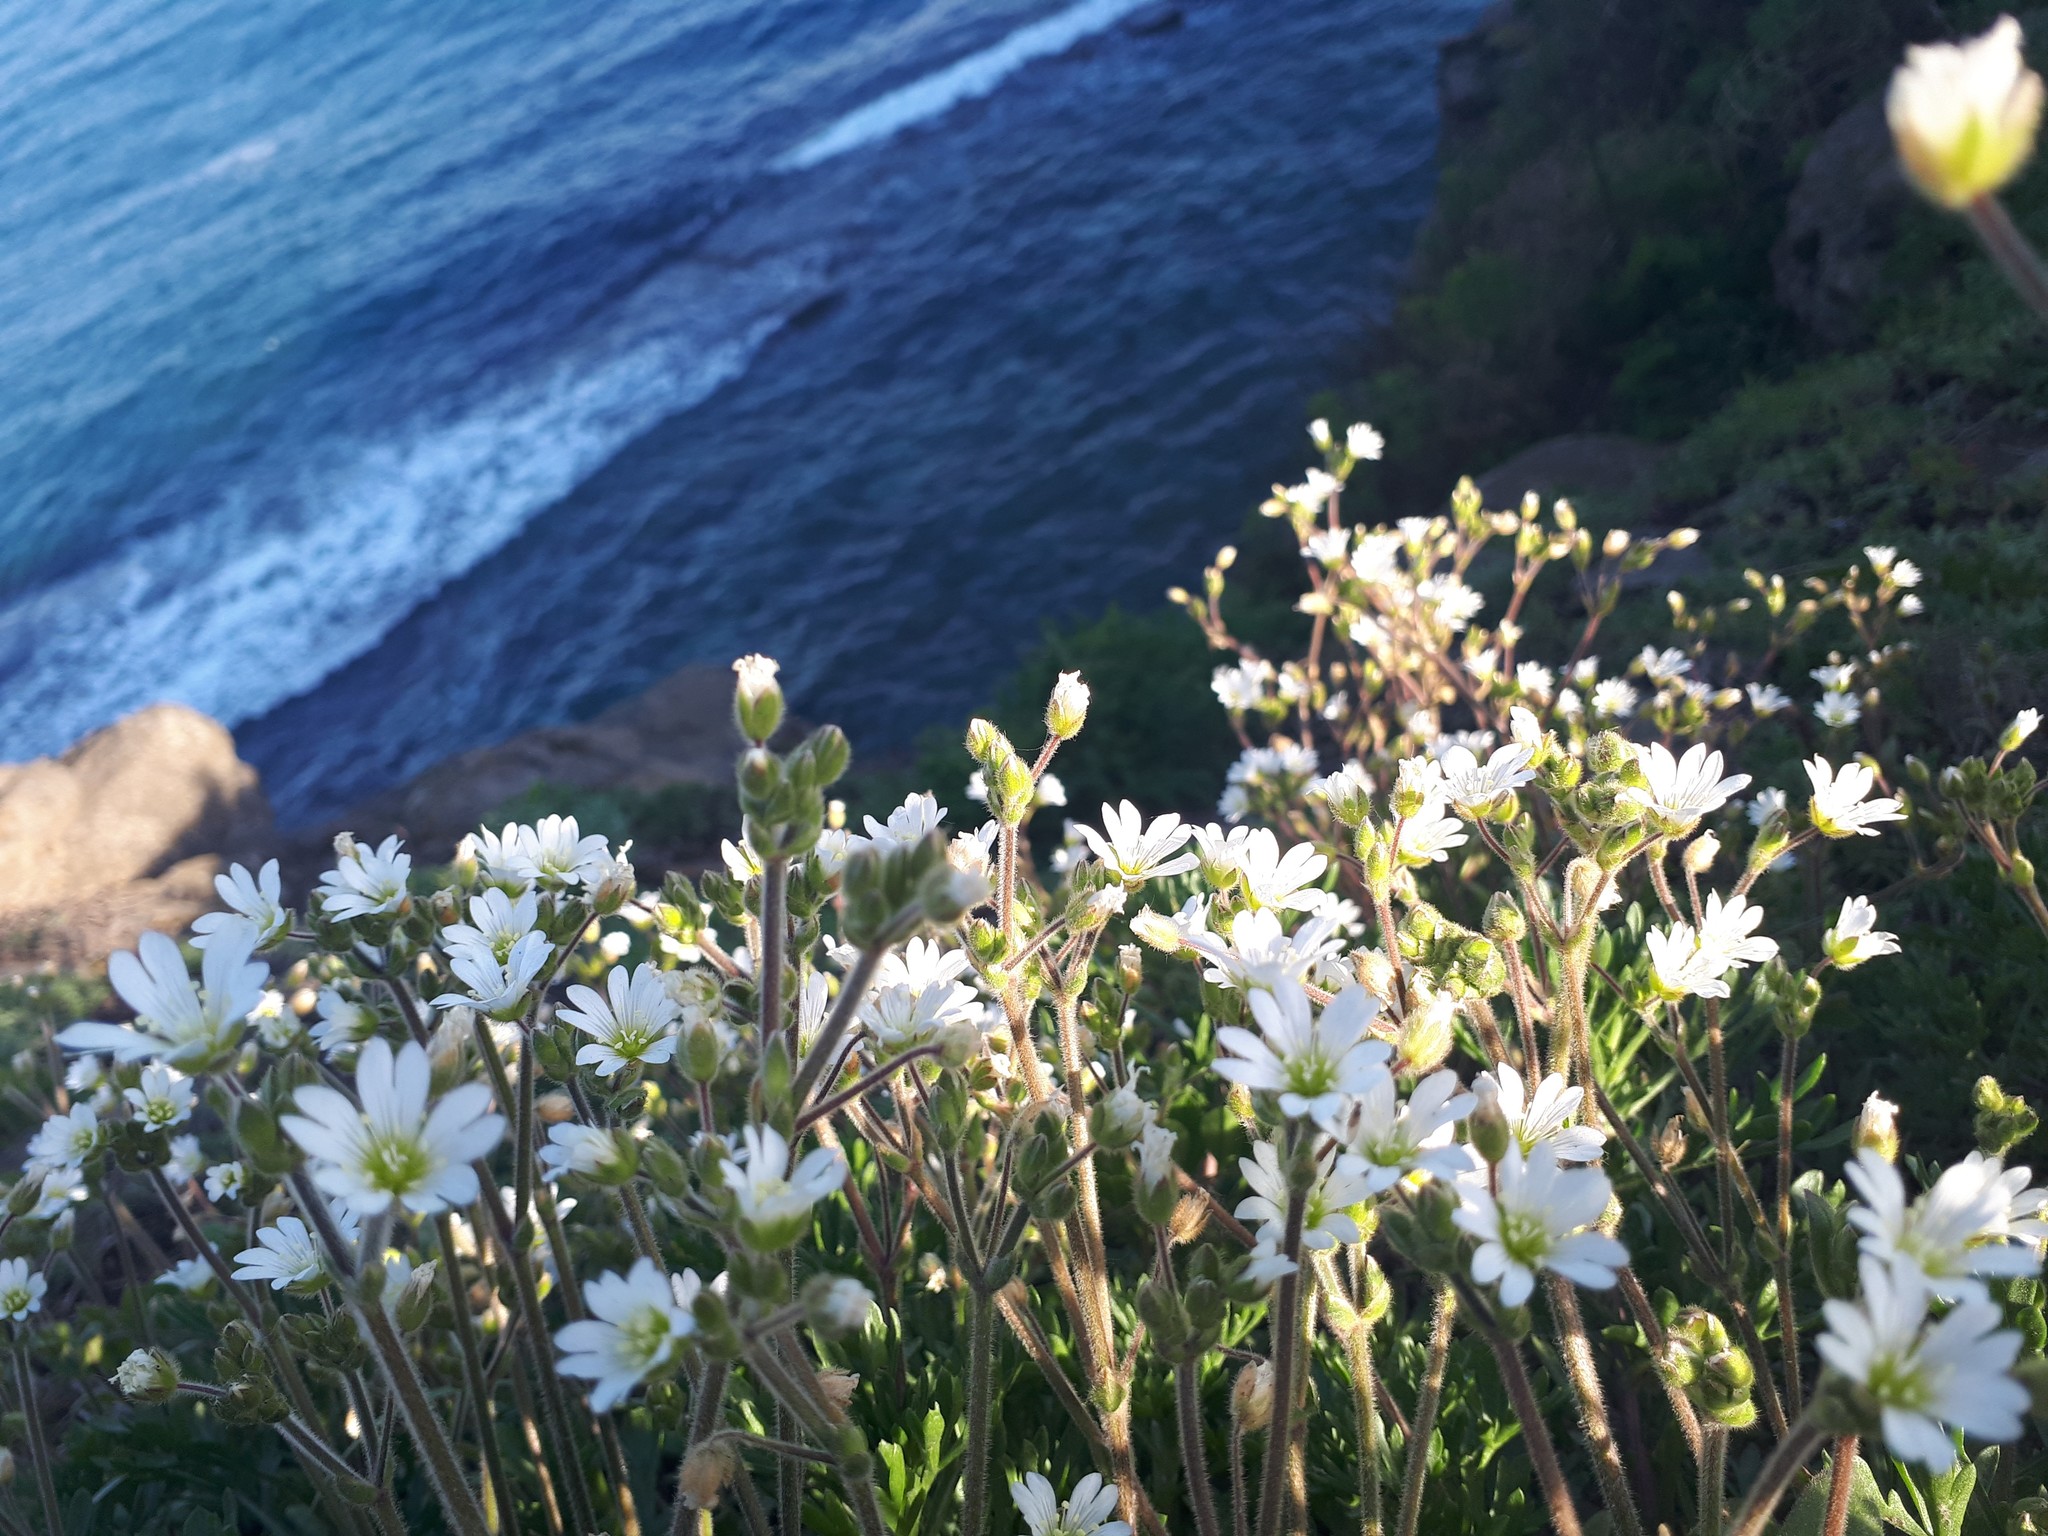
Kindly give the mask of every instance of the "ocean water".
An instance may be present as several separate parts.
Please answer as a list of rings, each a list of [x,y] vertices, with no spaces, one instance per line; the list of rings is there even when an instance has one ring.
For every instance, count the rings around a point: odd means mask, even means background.
[[[770,650],[801,709],[884,748],[977,702],[1047,620],[1137,601],[1191,575],[1269,481],[1303,465],[1308,395],[1360,361],[1430,193],[1435,45],[1469,25],[1480,0],[1188,0],[1169,18],[1139,0],[525,0],[493,7],[442,0],[0,0],[0,759],[49,752],[144,702],[177,698],[229,721],[288,823],[318,819],[459,749],[594,712],[682,664]]]

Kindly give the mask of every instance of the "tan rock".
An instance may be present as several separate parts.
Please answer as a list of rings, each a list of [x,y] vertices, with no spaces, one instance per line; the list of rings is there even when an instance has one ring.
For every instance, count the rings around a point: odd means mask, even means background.
[[[160,704],[142,709],[83,739],[60,757],[0,766],[0,948],[14,957],[88,962],[130,942],[149,925],[174,929],[211,904],[211,875],[230,857],[253,857],[270,833],[271,815],[255,770],[238,758],[231,733],[208,717],[182,705]]]

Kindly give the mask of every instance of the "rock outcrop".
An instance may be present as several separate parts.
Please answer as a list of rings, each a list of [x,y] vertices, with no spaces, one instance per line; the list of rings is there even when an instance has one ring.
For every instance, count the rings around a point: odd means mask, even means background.
[[[176,929],[212,903],[212,876],[230,859],[257,857],[271,834],[271,813],[255,770],[238,757],[232,735],[220,724],[186,706],[158,703],[87,736],[62,756],[0,766],[0,953],[12,959],[70,964],[95,962],[151,926]]]
[[[1788,203],[1785,228],[1770,253],[1775,298],[1823,341],[1842,346],[1860,340],[1868,332],[1873,302],[1882,295],[1885,257],[1895,240],[1899,220],[1913,200],[1901,174],[1880,99],[1869,98],[1847,111],[1820,135],[1803,166]]]

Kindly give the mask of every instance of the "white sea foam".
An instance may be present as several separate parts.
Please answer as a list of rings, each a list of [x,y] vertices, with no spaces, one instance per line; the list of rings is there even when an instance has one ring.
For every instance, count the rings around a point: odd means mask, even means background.
[[[1137,9],[1145,0],[1082,0],[1061,11],[1013,31],[999,42],[856,108],[780,157],[777,169],[802,170],[858,148],[888,139],[909,126],[937,117],[961,102],[986,97],[1019,68],[1034,60],[1063,53],[1082,39],[1103,30]]]
[[[130,709],[165,698],[187,703],[231,724],[262,714],[369,650],[422,601],[505,545],[540,511],[563,497],[634,437],[734,380],[791,310],[783,305],[706,339],[670,334],[626,348],[592,365],[563,365],[460,416],[384,442],[326,452],[330,467],[303,470],[290,487],[241,488],[204,514],[118,547],[108,558],[0,605],[0,758],[52,752]]]

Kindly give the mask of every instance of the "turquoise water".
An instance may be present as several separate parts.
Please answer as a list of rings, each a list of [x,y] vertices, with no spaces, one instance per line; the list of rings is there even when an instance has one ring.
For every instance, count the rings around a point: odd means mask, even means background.
[[[0,631],[0,758],[46,752],[150,699],[179,698],[231,722],[288,820],[312,819],[463,747],[599,709],[680,664],[762,647],[782,657],[798,705],[883,745],[975,701],[1046,619],[1156,595],[1190,573],[1268,479],[1297,469],[1306,396],[1358,357],[1427,199],[1435,44],[1470,23],[1474,0],[1186,4],[797,0],[472,4],[0,0]]]

